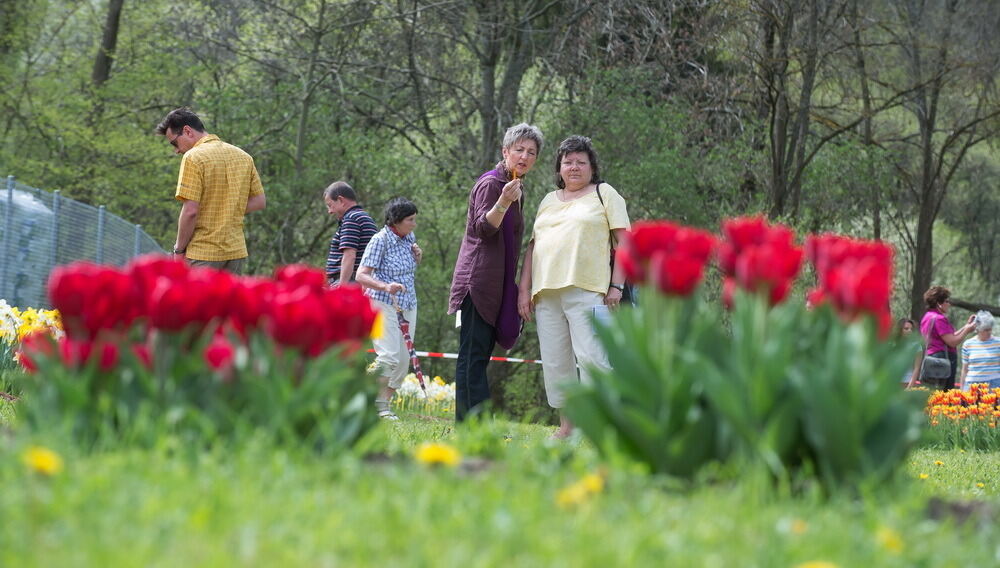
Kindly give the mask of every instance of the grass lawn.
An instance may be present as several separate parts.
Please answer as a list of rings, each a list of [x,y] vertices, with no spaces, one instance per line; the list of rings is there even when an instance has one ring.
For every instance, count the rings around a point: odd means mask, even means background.
[[[56,443],[47,444],[63,455],[65,470],[49,479],[28,471],[19,458],[28,442],[8,434],[0,443],[0,566],[356,566],[360,565],[475,566],[793,566],[812,561],[827,561],[839,566],[931,566],[996,565],[1000,558],[995,499],[1000,486],[1000,454],[927,449],[916,451],[901,479],[858,498],[839,495],[827,500],[807,490],[795,496],[754,481],[702,483],[693,488],[641,474],[627,464],[603,462],[585,442],[548,442],[549,428],[498,421],[456,430],[450,420],[411,414],[398,423],[382,425],[355,455],[333,459],[259,443],[194,451],[169,438],[151,450],[113,450],[88,455]],[[414,448],[428,440],[442,440],[460,449],[465,461],[457,468],[423,466],[413,459]],[[606,477],[604,488],[569,505],[557,505],[561,491],[592,472]],[[930,503],[936,496],[949,503]],[[959,525],[956,516],[971,518]]]

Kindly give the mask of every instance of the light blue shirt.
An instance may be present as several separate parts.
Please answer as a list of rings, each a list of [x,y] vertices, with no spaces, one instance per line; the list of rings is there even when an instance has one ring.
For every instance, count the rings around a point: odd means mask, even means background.
[[[415,309],[417,305],[415,290],[415,275],[417,264],[412,248],[416,240],[413,232],[402,238],[398,237],[388,226],[384,227],[372,237],[360,261],[360,266],[373,268],[373,277],[377,280],[387,283],[397,282],[405,286],[405,291],[397,295],[400,307],[404,309]],[[392,295],[384,291],[366,288],[364,292],[367,297],[392,305]]]
[[[965,383],[985,382],[1000,378],[1000,339],[991,337],[985,341],[975,337],[964,342],[961,351],[963,365],[968,367]]]

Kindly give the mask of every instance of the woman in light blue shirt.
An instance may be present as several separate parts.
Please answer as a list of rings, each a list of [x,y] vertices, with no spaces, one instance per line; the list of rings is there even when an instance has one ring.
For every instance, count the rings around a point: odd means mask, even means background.
[[[967,389],[969,385],[976,383],[985,383],[990,387],[1000,387],[1000,339],[993,337],[992,332],[995,320],[992,314],[986,311],[979,311],[975,317],[976,337],[966,341],[961,348],[961,357],[963,365],[961,376],[961,384],[963,389]]]
[[[415,234],[417,207],[409,199],[395,198],[388,203],[385,210],[385,226],[371,238],[362,258],[356,281],[365,287],[365,294],[382,313],[383,333],[372,342],[377,355],[374,370],[379,373],[379,392],[375,401],[380,419],[399,420],[389,407],[395,392],[401,385],[409,369],[410,358],[408,349],[399,326],[393,301],[394,295],[408,323],[411,340],[415,335],[417,308],[417,300],[415,290],[415,276],[416,268],[422,257],[422,251],[415,241]]]

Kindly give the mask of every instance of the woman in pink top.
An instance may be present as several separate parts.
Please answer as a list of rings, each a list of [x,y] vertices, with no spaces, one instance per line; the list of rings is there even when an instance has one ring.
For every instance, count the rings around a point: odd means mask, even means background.
[[[950,292],[947,288],[940,286],[933,286],[924,293],[924,300],[928,310],[923,317],[920,325],[921,333],[926,342],[925,357],[932,357],[950,360],[951,368],[950,375],[943,379],[922,379],[922,384],[936,390],[946,390],[954,388],[957,362],[957,346],[964,340],[965,336],[974,331],[975,327],[975,314],[971,315],[967,323],[956,332],[946,316],[950,303]]]

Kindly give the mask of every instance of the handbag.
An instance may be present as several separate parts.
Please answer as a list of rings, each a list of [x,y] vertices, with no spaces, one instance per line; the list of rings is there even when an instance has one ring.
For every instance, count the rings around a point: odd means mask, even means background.
[[[951,375],[951,364],[948,358],[931,357],[925,353],[921,367],[920,374],[921,383],[928,379],[948,379]],[[934,324],[928,327],[928,334],[924,336],[925,343],[929,345],[930,341],[930,333],[934,328]]]
[[[928,379],[947,379],[951,374],[951,367],[950,360],[946,358],[931,357],[925,355],[921,368],[920,377],[922,382]]]
[[[630,305],[635,306],[637,302],[637,291],[633,282],[632,284],[627,278],[623,284],[622,295],[622,303],[626,303]],[[613,231],[610,231],[610,237],[612,245],[610,253],[610,263],[613,276],[617,244],[617,240]],[[600,186],[602,182],[598,182],[596,189],[596,193],[599,200],[604,208],[607,219],[607,209],[600,191]],[[608,221],[610,228],[610,219]]]

